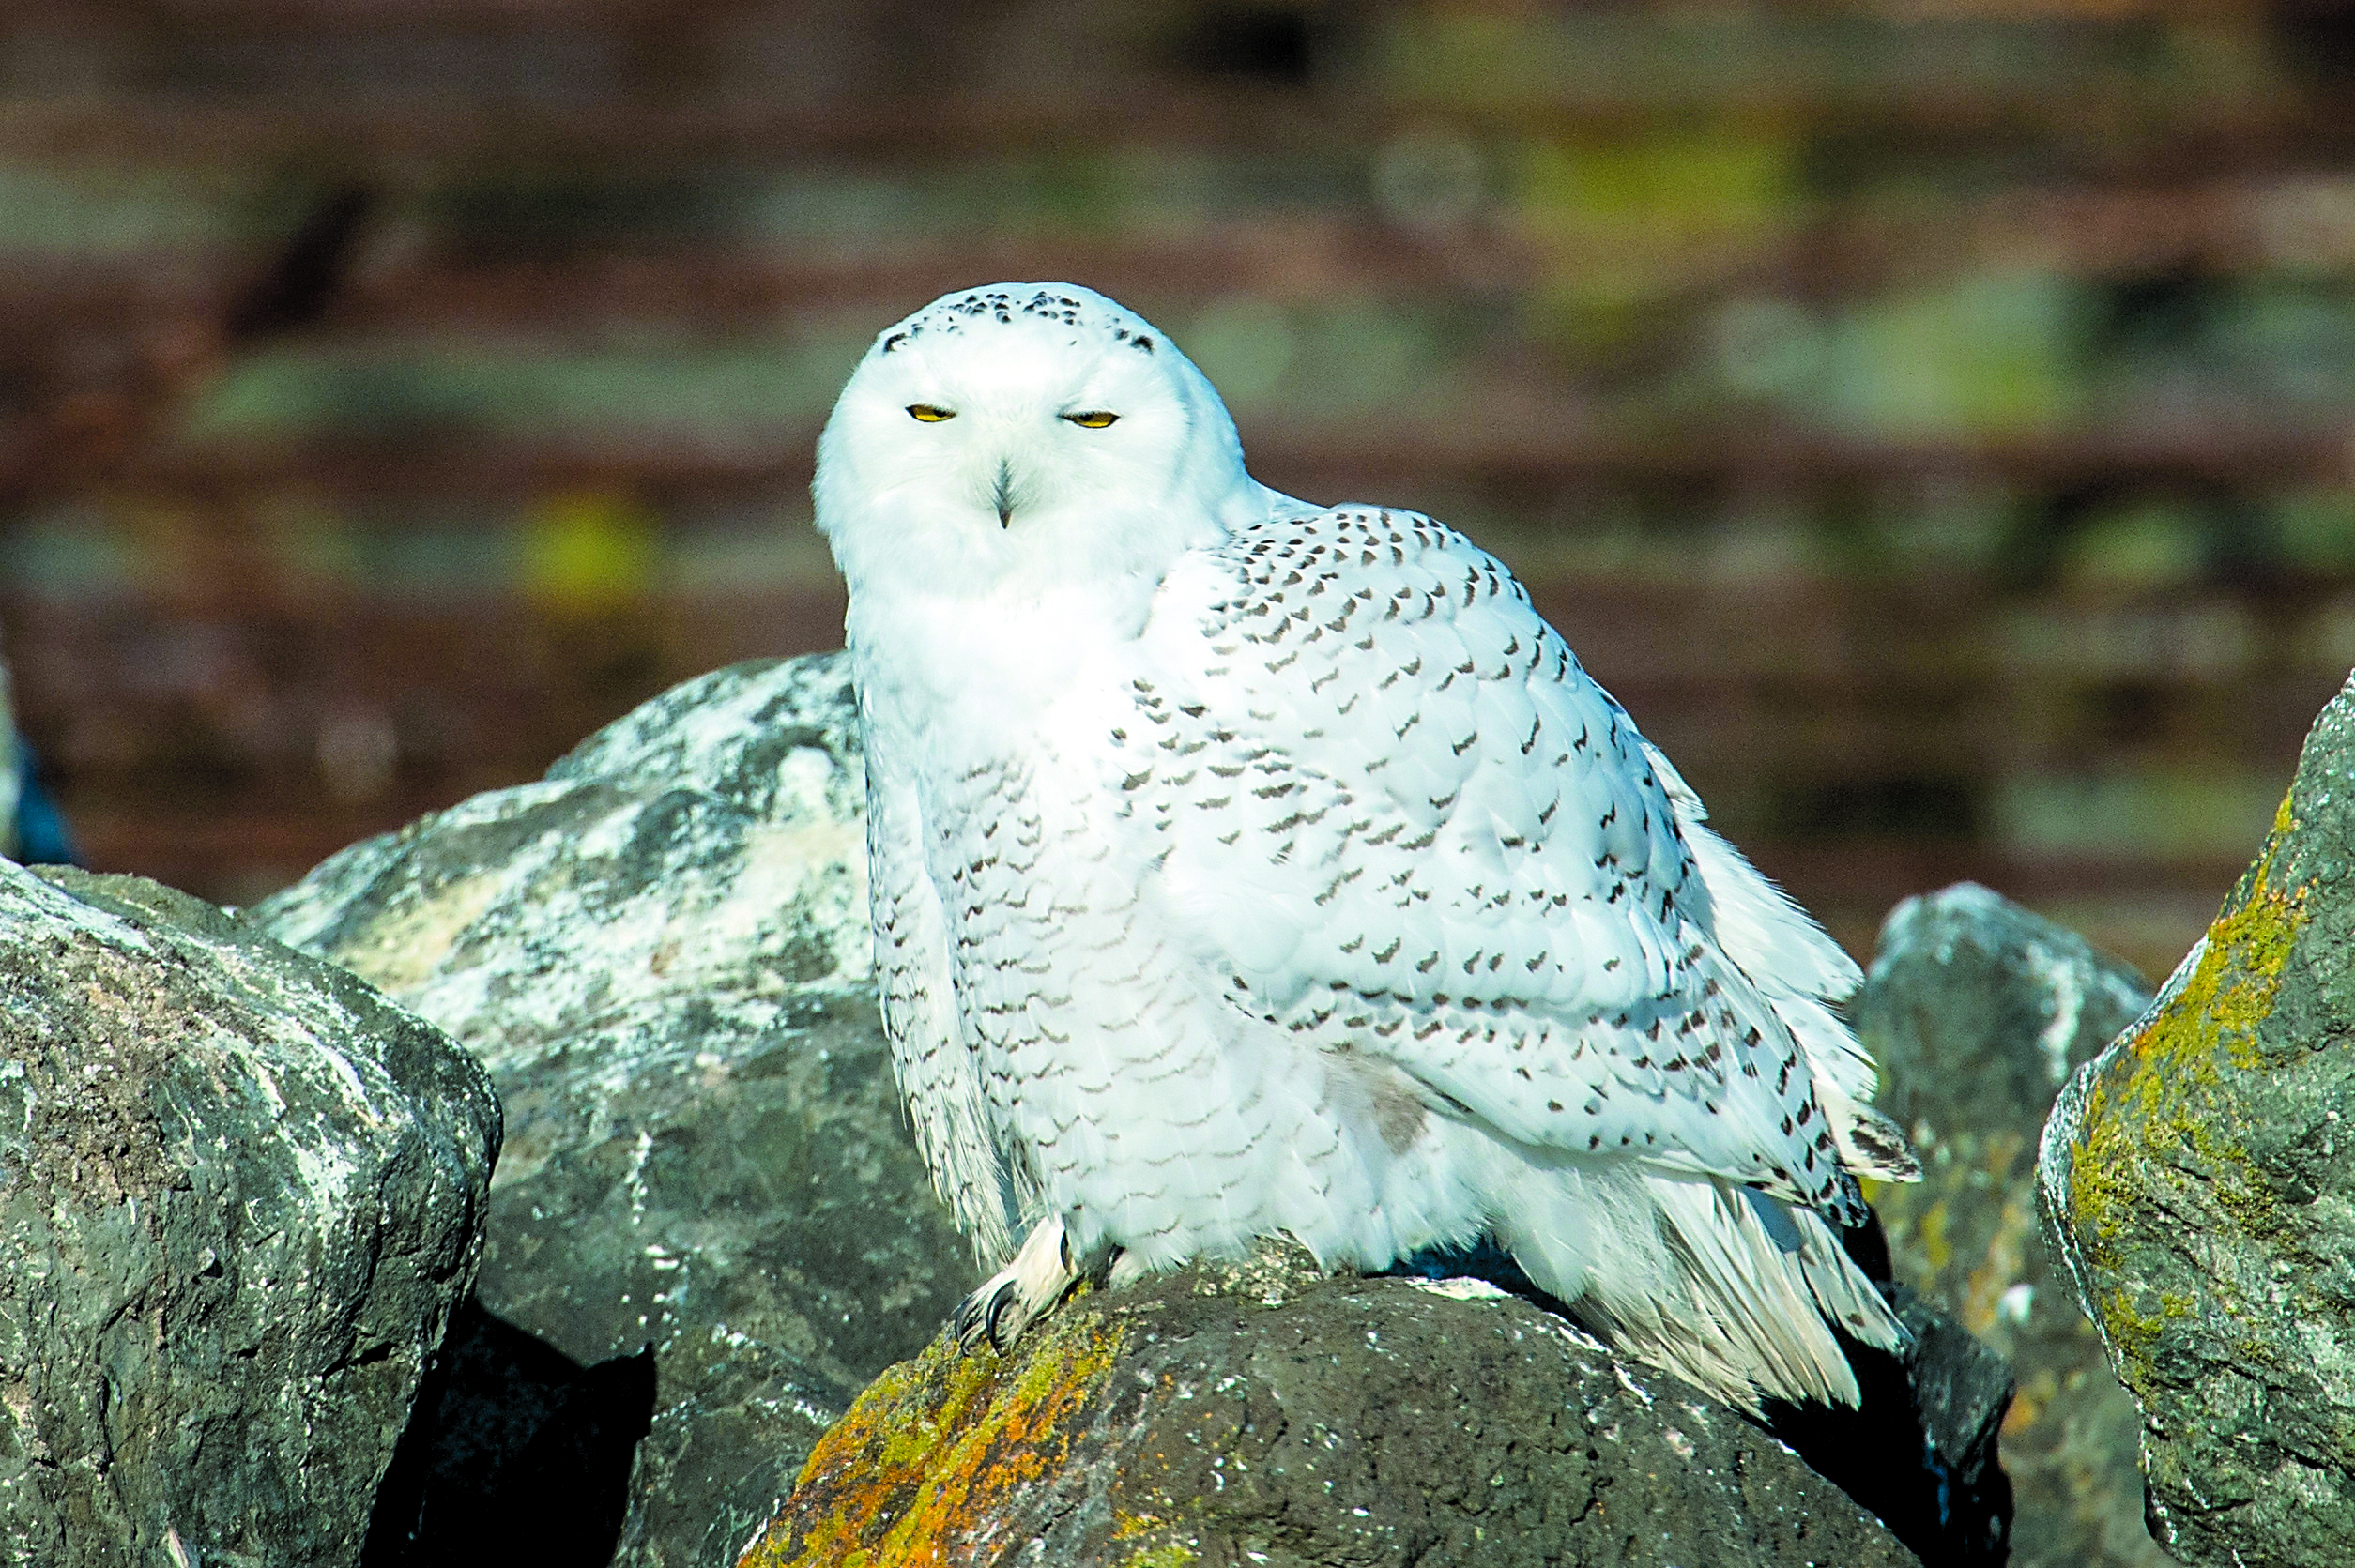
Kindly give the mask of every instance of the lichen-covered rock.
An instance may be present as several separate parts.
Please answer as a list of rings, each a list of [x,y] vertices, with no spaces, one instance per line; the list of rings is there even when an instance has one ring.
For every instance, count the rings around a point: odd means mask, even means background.
[[[2355,681],[2317,720],[2268,842],[2209,930],[2141,1017],[2068,1083],[2042,1142],[2041,1182],[2046,1218],[2119,1377],[2140,1405],[2153,1517],[2176,1556],[2190,1564],[2342,1565],[2355,1557]]]
[[[1078,1296],[1035,1328],[1007,1355],[957,1356],[946,1338],[882,1377],[816,1449],[788,1503],[744,1554],[743,1568],[875,1563],[1119,1565],[1258,1564],[1264,1568],[1417,1563],[1677,1565],[1681,1568],[1751,1568],[1808,1562],[1862,1568],[1916,1561],[1878,1523],[1757,1427],[1662,1375],[1631,1372],[1560,1321],[1518,1299],[1467,1281],[1321,1279],[1299,1249],[1266,1243],[1244,1264],[1198,1266],[1120,1291]]]
[[[356,1561],[376,1491],[421,1374],[471,1276],[500,1116],[485,1075],[451,1041],[340,969],[283,947],[222,910],[147,882],[0,866],[0,1561],[61,1568],[203,1562],[209,1568]]]
[[[1876,1186],[1872,1196],[1889,1241],[1895,1279],[1943,1306],[2012,1364],[2018,1389],[2000,1427],[2001,1460],[2011,1494],[2011,1562],[2017,1568],[2161,1568],[2168,1560],[2144,1530],[2137,1412],[2108,1369],[2097,1337],[2037,1231],[2035,1142],[2056,1093],[2072,1070],[2100,1051],[2148,1001],[2148,987],[2132,968],[2095,951],[2079,936],[1976,885],[1965,884],[1901,903],[1883,924],[1876,955],[1853,1010],[1859,1033],[1883,1066],[1881,1107],[1908,1131],[1926,1166],[1920,1184]]]
[[[680,686],[589,739],[539,784],[491,793],[336,856],[254,912],[277,936],[347,965],[464,1042],[490,1070],[509,1113],[478,1294],[484,1308],[586,1366],[654,1349],[655,1396],[615,1561],[681,1568],[725,1561],[780,1499],[817,1437],[879,1370],[923,1345],[977,1277],[970,1253],[936,1200],[899,1109],[870,980],[860,741],[845,662],[824,658],[739,665]]]

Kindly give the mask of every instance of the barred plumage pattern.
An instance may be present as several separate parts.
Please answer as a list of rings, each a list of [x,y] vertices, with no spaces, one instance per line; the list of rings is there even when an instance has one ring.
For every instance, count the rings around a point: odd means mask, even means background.
[[[1859,1223],[1863,1216],[1793,1035],[1711,937],[1709,897],[1635,726],[1534,611],[1521,584],[1463,537],[1413,513],[1347,510],[1270,522],[1238,535],[1210,558],[1231,577],[1201,617],[1206,661],[1134,688],[1142,723],[1113,736],[1135,767],[1124,783],[1173,849],[1172,873],[1228,889],[1252,888],[1278,867],[1292,895],[1319,883],[1274,948],[1239,954],[1226,1000],[1321,1046],[1396,1059],[1516,1139],[1582,1152],[1634,1150],[1665,1166],[1739,1180]]]

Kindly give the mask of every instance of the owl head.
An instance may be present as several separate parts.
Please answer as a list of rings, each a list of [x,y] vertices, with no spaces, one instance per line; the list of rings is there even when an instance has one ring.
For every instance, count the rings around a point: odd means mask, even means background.
[[[1078,585],[1156,571],[1178,554],[1266,511],[1269,494],[1248,477],[1232,420],[1210,381],[1157,328],[1106,297],[1068,283],[999,283],[948,294],[880,333],[845,386],[820,439],[814,490],[817,518],[854,594],[905,588],[930,593],[983,593],[1011,586]]]

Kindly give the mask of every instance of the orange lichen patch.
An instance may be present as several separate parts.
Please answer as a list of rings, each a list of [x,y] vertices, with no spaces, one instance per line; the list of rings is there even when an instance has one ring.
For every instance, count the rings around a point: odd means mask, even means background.
[[[2014,1396],[2000,1423],[1999,1434],[2004,1442],[2017,1444],[2027,1439],[2041,1418],[2051,1406],[2058,1391],[2059,1379],[2053,1367],[2042,1367],[2019,1381],[2015,1388]]]
[[[1067,1308],[1030,1333],[1012,1357],[958,1354],[944,1335],[916,1360],[889,1368],[826,1435],[810,1456],[787,1504],[739,1561],[739,1568],[951,1568],[990,1560],[996,1553],[985,1531],[1020,1491],[1051,1476],[1066,1458],[1075,1431],[1120,1349],[1124,1331],[1096,1315]]]
[[[1998,1340],[2004,1298],[2027,1273],[2028,1249],[2038,1229],[2034,1205],[2016,1196],[2007,1196],[2000,1204],[1996,1220],[1980,1256],[1966,1272],[1955,1309],[1959,1319],[1976,1335],[1983,1339]]]

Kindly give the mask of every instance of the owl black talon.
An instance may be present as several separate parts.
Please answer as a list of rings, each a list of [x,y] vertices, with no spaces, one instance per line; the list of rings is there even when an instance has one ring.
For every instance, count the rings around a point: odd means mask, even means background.
[[[1015,1285],[1011,1279],[999,1275],[967,1297],[958,1306],[953,1319],[953,1329],[961,1353],[972,1353],[986,1336],[993,1347],[1002,1351],[1007,1346],[1000,1337],[999,1326],[1002,1314],[1014,1296]]]
[[[1002,1354],[1010,1349],[1028,1322],[1031,1315],[1020,1310],[1014,1286],[1010,1282],[993,1294],[985,1316],[986,1333],[992,1347]],[[1007,1318],[1010,1309],[1015,1315],[1009,1329]]]

